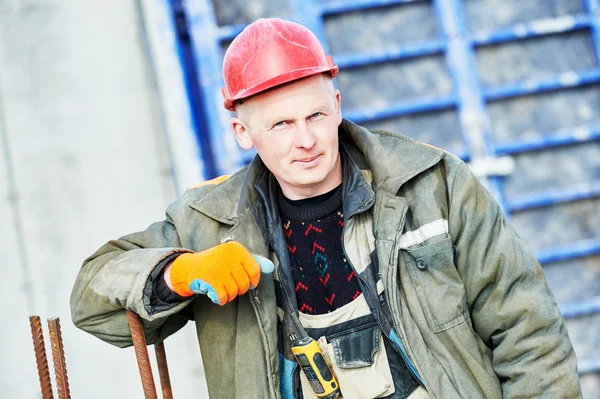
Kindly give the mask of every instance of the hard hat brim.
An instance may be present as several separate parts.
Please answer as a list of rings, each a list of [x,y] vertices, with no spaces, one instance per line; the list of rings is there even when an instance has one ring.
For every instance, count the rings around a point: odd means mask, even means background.
[[[322,73],[329,72],[332,78],[336,76],[339,70],[338,66],[333,64],[333,62],[330,56],[327,56],[330,66],[326,67],[315,67],[298,69],[275,77],[271,79],[262,82],[256,85],[239,92],[238,92],[236,96],[230,97],[227,92],[226,88],[223,88],[223,95],[225,99],[223,104],[225,108],[231,111],[235,112],[235,102],[255,95],[278,86],[308,77]]]

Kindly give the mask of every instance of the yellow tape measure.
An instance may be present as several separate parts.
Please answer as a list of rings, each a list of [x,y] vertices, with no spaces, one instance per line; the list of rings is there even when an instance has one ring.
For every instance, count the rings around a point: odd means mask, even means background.
[[[293,341],[291,349],[298,363],[301,367],[314,392],[318,398],[329,399],[334,399],[339,397],[340,393],[339,385],[329,366],[326,362],[316,341],[308,336],[301,339]]]

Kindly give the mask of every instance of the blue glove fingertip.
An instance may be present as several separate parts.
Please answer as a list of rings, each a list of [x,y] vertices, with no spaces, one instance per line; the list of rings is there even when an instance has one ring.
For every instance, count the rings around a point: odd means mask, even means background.
[[[274,265],[272,261],[264,257],[257,255],[252,255],[258,263],[262,273],[268,274],[272,273],[274,270]]]
[[[189,289],[195,293],[200,294],[206,294],[210,286],[204,281],[200,279],[194,279],[189,285]]]
[[[216,293],[212,287],[211,287],[206,294],[213,303],[221,305],[218,297]]]
[[[189,284],[190,290],[198,294],[202,294],[208,296],[211,301],[216,304],[221,304],[219,299],[214,289],[208,283],[203,280],[199,279],[195,279]]]

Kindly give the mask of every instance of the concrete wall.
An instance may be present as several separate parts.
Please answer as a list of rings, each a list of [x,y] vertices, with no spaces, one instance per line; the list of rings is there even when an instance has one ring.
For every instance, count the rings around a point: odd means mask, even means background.
[[[33,313],[45,318],[58,316],[61,320],[72,398],[143,398],[133,350],[114,348],[75,328],[71,323],[68,303],[72,284],[83,259],[109,239],[147,227],[152,221],[162,219],[166,205],[175,198],[169,155],[161,123],[160,109],[146,52],[137,3],[131,0],[1,0],[0,5],[0,256],[1,260],[0,299],[0,398],[40,398],[28,318]],[[194,328],[190,325],[166,343],[175,395],[201,397],[206,394]]]

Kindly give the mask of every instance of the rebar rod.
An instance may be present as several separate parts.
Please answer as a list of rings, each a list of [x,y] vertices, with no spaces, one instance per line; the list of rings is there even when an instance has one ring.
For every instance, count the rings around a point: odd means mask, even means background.
[[[127,315],[131,334],[141,379],[145,398],[148,399],[158,399],[153,377],[150,361],[145,339],[142,322],[140,316],[133,312],[127,310]]]
[[[59,318],[48,318],[48,324],[51,347],[53,359],[58,398],[61,399],[70,399],[70,393],[67,373],[65,357]]]
[[[42,399],[53,399],[52,382],[48,364],[41,321],[39,316],[29,316],[37,367],[42,396]]]
[[[162,341],[154,344],[161,385],[163,399],[173,399],[169,373],[164,343]]]

